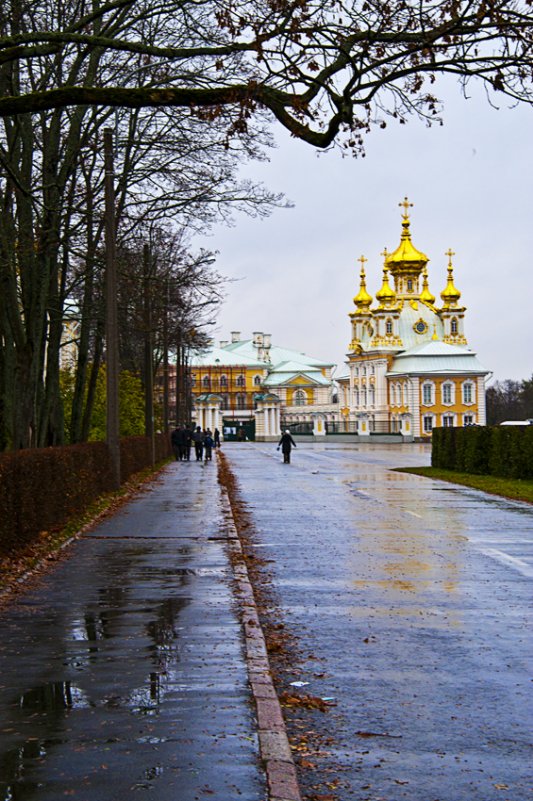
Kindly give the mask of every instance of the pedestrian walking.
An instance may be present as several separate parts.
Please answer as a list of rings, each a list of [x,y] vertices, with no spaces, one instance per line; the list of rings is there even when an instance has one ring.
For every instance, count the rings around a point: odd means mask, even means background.
[[[177,427],[171,433],[171,445],[175,458],[175,460],[179,460],[179,446],[178,442],[179,438],[179,432]]]
[[[204,434],[199,426],[197,426],[195,431],[193,432],[192,437],[194,443],[195,449],[196,461],[202,461],[203,452],[204,444]]]
[[[211,432],[208,428],[205,434],[204,441],[205,461],[212,461],[212,449],[214,445],[214,441]]]
[[[214,434],[214,445],[215,449],[220,447],[220,432],[217,427],[216,429],[215,427]]]
[[[296,448],[296,445],[288,429],[282,435],[278,444],[277,450],[282,449],[283,457],[283,462],[289,464],[290,462],[290,455],[292,447]]]

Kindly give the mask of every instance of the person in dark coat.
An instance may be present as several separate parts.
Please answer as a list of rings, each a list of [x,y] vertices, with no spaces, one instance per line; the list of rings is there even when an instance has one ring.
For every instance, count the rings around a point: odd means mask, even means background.
[[[204,443],[205,461],[212,461],[212,449],[214,445],[214,441],[210,429],[206,430],[204,438]]]
[[[204,434],[198,425],[196,429],[193,433],[192,437],[195,447],[196,461],[202,461],[203,450],[204,444]]]
[[[292,447],[296,448],[296,445],[288,429],[282,435],[278,444],[277,450],[282,449],[284,463],[290,463],[290,455]]]
[[[219,428],[215,428],[214,433],[214,446],[215,448],[220,447],[220,433],[218,429]]]
[[[181,458],[179,454],[179,431],[176,427],[171,433],[171,444],[174,455],[176,460],[178,460]]]

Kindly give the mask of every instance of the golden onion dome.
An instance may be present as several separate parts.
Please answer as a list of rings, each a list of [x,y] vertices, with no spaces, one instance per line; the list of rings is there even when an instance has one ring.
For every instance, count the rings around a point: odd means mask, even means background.
[[[447,285],[440,295],[445,308],[456,305],[461,296],[460,292],[455,286],[453,280],[453,267],[451,257],[456,254],[450,249],[446,253],[449,259],[447,273],[448,271]]]
[[[410,221],[407,209],[413,205],[405,198],[403,202],[398,204],[404,208],[402,223],[402,231],[400,244],[396,250],[387,256],[386,263],[389,269],[393,272],[401,270],[402,266],[407,268],[420,267],[428,263],[429,259],[424,253],[415,248],[411,240],[410,225]]]
[[[396,294],[389,284],[388,279],[388,268],[384,265],[383,272],[383,281],[382,285],[380,289],[376,294],[376,299],[380,304],[380,306],[390,305],[395,302],[396,298]]]
[[[368,260],[362,255],[359,260],[361,262],[360,281],[360,288],[358,294],[353,299],[355,306],[360,310],[367,310],[370,306],[373,299],[371,295],[366,291],[366,285],[364,263]]]
[[[429,305],[433,306],[435,302],[435,296],[430,292],[428,284],[428,276],[426,267],[424,267],[423,274],[423,284],[422,291],[420,295],[420,300]]]

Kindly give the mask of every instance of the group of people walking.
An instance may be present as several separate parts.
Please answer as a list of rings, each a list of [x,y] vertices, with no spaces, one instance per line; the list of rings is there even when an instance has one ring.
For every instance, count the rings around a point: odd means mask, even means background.
[[[209,428],[203,429],[199,426],[193,427],[179,426],[171,432],[171,442],[176,461],[190,461],[191,450],[193,445],[195,453],[196,461],[211,461],[213,448],[220,447],[220,432],[216,427],[213,433]]]
[[[176,461],[190,461],[191,449],[194,444],[196,461],[211,461],[213,448],[220,447],[220,433],[217,427],[212,433],[209,428],[203,429],[199,426],[179,426],[171,432],[171,442]],[[281,436],[277,448],[282,450],[284,463],[290,463],[291,449],[297,447],[288,429]]]

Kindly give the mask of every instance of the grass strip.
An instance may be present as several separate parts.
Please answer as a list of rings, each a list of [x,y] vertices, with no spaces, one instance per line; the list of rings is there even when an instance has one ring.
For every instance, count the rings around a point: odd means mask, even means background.
[[[533,481],[529,480],[513,479],[490,476],[470,474],[462,472],[432,467],[416,467],[412,468],[393,468],[398,472],[409,473],[465,486],[510,499],[533,503]]]

